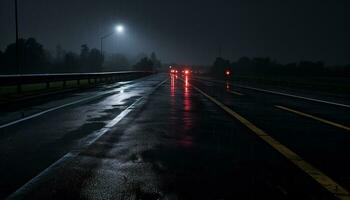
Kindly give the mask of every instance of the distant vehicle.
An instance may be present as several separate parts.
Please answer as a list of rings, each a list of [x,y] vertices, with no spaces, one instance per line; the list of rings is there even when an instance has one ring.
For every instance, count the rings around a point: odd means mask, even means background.
[[[189,69],[185,69],[183,72],[183,74],[188,75],[189,75],[191,71]]]
[[[193,72],[190,67],[176,66],[170,66],[169,69],[170,74],[176,74],[180,75],[187,76],[193,73]]]
[[[225,75],[227,76],[231,76],[231,70],[227,69],[225,71]]]
[[[232,71],[228,69],[226,69],[224,73],[225,73],[225,77],[228,79],[231,78],[232,75]]]
[[[178,73],[178,71],[176,70],[171,70],[171,73]]]
[[[175,67],[170,66],[169,69],[170,74],[177,74],[178,73],[178,69]]]

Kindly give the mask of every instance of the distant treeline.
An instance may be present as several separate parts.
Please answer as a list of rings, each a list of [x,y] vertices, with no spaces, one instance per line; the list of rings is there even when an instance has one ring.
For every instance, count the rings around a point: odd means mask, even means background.
[[[4,52],[0,51],[0,74],[15,74],[22,73],[20,74],[37,73],[73,73],[96,72],[104,71],[103,67],[105,58],[98,49],[94,48],[90,49],[86,44],[81,45],[81,49],[79,54],[72,52],[63,50],[61,46],[56,46],[56,55],[52,55],[49,51],[44,48],[42,44],[38,43],[35,38],[30,38],[26,39],[20,39],[18,43],[18,61],[16,54],[16,44],[14,43],[8,45]],[[152,53],[149,59],[146,54],[138,59],[141,60],[132,68],[139,70],[152,70],[161,66],[161,62],[157,58],[155,53]],[[111,66],[121,63],[126,63],[126,56],[121,55],[113,58],[107,63],[110,69],[114,69]],[[17,68],[17,60],[19,63],[20,68]]]
[[[20,68],[18,70],[16,63],[16,44],[14,43],[7,46],[5,52],[0,52],[0,74],[35,73],[50,73],[73,72],[95,72],[101,71],[104,59],[99,50],[95,49],[91,49],[86,45],[81,45],[81,50],[80,54],[65,51],[58,45],[56,49],[56,57],[52,56],[50,52],[44,49],[44,47],[33,38],[27,39],[20,39],[18,45],[18,60]]]
[[[234,74],[252,76],[296,76],[300,77],[323,76],[350,77],[350,64],[346,65],[326,66],[324,62],[320,61],[315,62],[309,61],[303,61],[286,64],[281,64],[274,60],[272,60],[268,57],[262,58],[253,58],[243,57],[234,62],[220,57],[217,57],[215,61],[210,70],[210,73],[215,76],[223,76],[225,70],[230,69]]]

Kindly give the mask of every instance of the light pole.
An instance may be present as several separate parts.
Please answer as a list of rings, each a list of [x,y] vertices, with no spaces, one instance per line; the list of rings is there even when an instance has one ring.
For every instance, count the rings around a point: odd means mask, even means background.
[[[124,32],[124,26],[122,25],[118,25],[115,27],[115,31],[112,32],[101,37],[100,40],[101,55],[103,56],[104,55],[103,52],[103,40],[114,34],[114,33],[121,34]]]
[[[16,39],[16,62],[18,75],[20,73],[19,66],[19,61],[18,57],[19,51],[19,43],[18,45],[19,39],[18,23],[18,4],[17,0],[15,0],[15,23]]]
[[[19,38],[18,21],[18,4],[17,0],[14,1],[15,5],[15,23],[16,39],[16,67],[17,75],[20,75],[21,73],[20,69],[20,65],[19,48]],[[21,92],[21,81],[19,76],[17,87],[18,92]]]

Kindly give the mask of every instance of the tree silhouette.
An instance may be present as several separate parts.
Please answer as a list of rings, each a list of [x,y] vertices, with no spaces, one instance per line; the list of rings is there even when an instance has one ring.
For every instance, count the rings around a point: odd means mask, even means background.
[[[112,54],[111,56],[107,57],[106,62],[106,67],[110,68],[108,69],[113,69],[117,70],[121,67],[125,67],[130,65],[128,64],[130,64],[128,59],[125,55],[117,53],[118,54]]]
[[[37,42],[33,37],[28,39],[19,39],[18,43],[19,51],[19,58],[16,57],[16,45],[15,43],[8,45],[5,52],[3,56],[3,61],[5,70],[1,72],[10,73],[18,73],[16,66],[16,60],[18,59],[20,66],[20,73],[41,73],[46,72],[45,68],[49,63],[46,53],[42,45]]]
[[[90,50],[89,49],[87,45],[85,44],[83,44],[82,46],[81,44],[80,60],[80,71],[83,72],[88,72],[89,70],[89,61],[88,59]]]
[[[5,52],[0,52],[0,74],[35,73],[54,73],[58,72],[62,73],[67,72],[98,72],[102,71],[102,66],[104,61],[103,57],[98,49],[90,49],[86,44],[82,45],[80,55],[72,52],[67,52],[59,45],[56,46],[56,54],[55,59],[48,50],[44,49],[42,45],[33,38],[29,38],[27,39],[21,39],[18,41],[19,51],[19,57],[16,56],[16,43],[13,43],[7,46]],[[20,64],[20,71],[17,70],[16,63],[17,58]]]
[[[78,69],[79,63],[79,58],[77,54],[70,52],[66,54],[64,60],[64,67],[66,72],[77,72],[80,70]]]
[[[103,55],[101,53],[98,49],[94,48],[89,52],[88,56],[87,61],[89,65],[89,71],[95,72],[99,72],[102,71],[102,66],[104,59]]]
[[[55,54],[56,58],[57,63],[58,62],[63,61],[64,57],[66,53],[61,46],[62,45],[57,45],[56,48],[56,56]]]
[[[98,49],[95,48],[90,50],[88,46],[86,44],[82,44],[84,45],[81,45],[81,50],[79,58],[79,71],[82,72],[98,72],[102,71],[102,65],[104,60],[103,56]]]
[[[139,62],[134,65],[134,70],[148,71],[152,71],[154,66],[154,64],[149,58],[145,57],[143,58],[139,61]]]
[[[161,61],[159,60],[158,59],[155,52],[152,52],[150,56],[150,60],[153,62],[155,70],[156,69],[160,69],[161,67]]]
[[[217,57],[210,71],[213,76],[220,77],[224,76],[224,73],[226,69],[230,68],[230,61],[228,60],[226,60],[220,57]]]

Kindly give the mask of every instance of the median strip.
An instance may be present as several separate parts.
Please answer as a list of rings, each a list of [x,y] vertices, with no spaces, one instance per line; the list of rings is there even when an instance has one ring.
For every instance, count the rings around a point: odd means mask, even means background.
[[[336,197],[340,199],[350,199],[350,193],[343,187],[331,178],[304,160],[297,154],[290,149],[279,142],[272,137],[264,131],[256,126],[246,119],[225,105],[214,98],[210,96],[200,89],[194,86],[191,86],[196,90],[206,97],[225,111],[244,125],[253,132],[260,138],[280,153],[286,158],[311,177],[316,181],[324,188],[330,192]]]
[[[275,105],[275,107],[292,113],[299,115],[316,120],[324,123],[330,125],[340,128],[345,130],[350,131],[350,127],[347,127],[347,126],[324,119],[308,114],[303,112],[288,108],[283,106]]]

